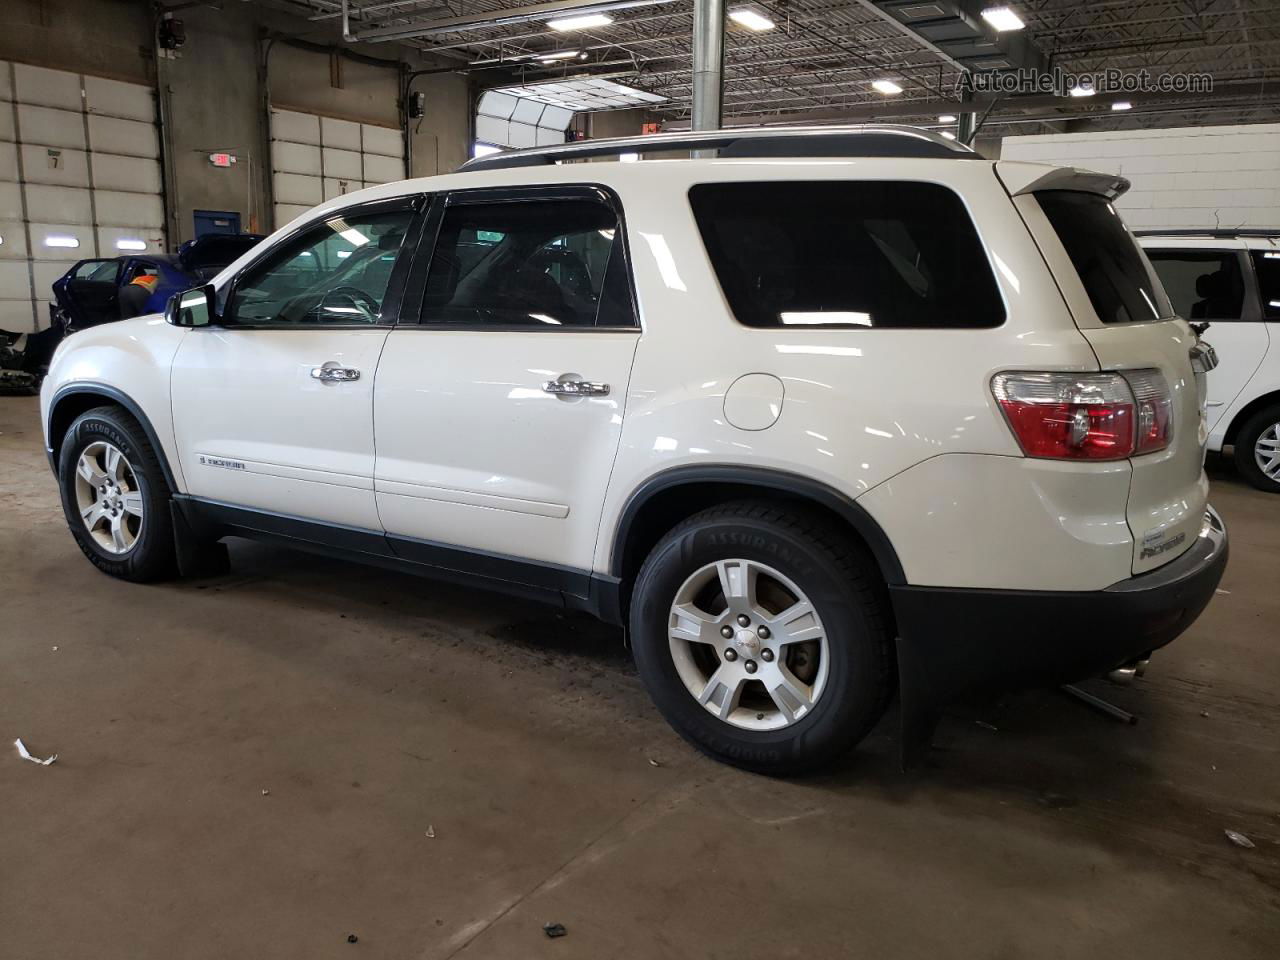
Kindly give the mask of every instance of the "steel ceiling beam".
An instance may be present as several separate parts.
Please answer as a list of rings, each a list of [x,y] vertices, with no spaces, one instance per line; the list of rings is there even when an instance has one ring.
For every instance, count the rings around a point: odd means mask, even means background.
[[[468,15],[374,28],[360,31],[351,31],[349,0],[343,0],[343,23],[344,39],[351,41],[382,42],[403,40],[446,33],[468,31],[538,20],[551,20],[573,15],[580,16],[671,3],[675,0],[554,0],[528,6],[476,12]]]

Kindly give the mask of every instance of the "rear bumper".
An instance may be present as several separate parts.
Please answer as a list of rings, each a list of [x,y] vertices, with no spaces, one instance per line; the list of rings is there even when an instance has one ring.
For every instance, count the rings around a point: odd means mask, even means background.
[[[1068,683],[1103,673],[1169,643],[1188,628],[1206,607],[1222,577],[1228,558],[1227,533],[1218,515],[1209,507],[1198,540],[1178,558],[1153,571],[1123,580],[1105,589],[1088,592],[1016,591],[902,586],[890,588],[898,628],[900,680],[904,712],[933,711],[942,704],[966,693],[998,692]]]

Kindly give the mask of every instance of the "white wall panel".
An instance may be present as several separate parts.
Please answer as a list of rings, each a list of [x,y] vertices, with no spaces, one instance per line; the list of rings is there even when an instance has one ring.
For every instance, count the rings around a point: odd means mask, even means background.
[[[370,154],[366,154],[364,158],[364,179],[368,184],[383,183],[404,179],[404,161],[400,158],[386,157]]]
[[[343,179],[326,177],[323,181],[323,199],[328,200],[357,191],[364,187],[363,181],[356,179]]]
[[[88,119],[90,143],[94,151],[152,158],[158,158],[160,154],[158,134],[154,124],[130,120],[91,115]]]
[[[1005,137],[1002,144],[1002,159],[1067,164],[1125,176],[1133,185],[1115,204],[1133,229],[1275,227],[1280,218],[1280,123],[1149,130]]]
[[[31,284],[28,263],[24,261],[0,261],[0,299],[29,301],[31,297]],[[30,306],[28,302],[27,311],[30,316]]]
[[[4,104],[0,108],[0,141],[14,142],[16,139],[13,110],[11,106],[7,103],[0,102]],[[0,73],[3,73],[3,65],[0,63]]]
[[[13,101],[13,90],[9,68],[9,64],[0,60],[0,101]]]
[[[12,331],[27,331],[31,329],[33,322],[33,304],[29,294],[26,298],[19,300],[0,299],[0,328]]]
[[[14,64],[15,84],[15,99],[21,103],[49,106],[75,111],[82,110],[81,80],[77,74],[20,64]]]
[[[361,152],[334,149],[325,147],[322,155],[323,171],[326,176],[332,177],[361,179],[363,175],[361,157]]]
[[[31,262],[31,271],[33,283],[33,295],[38,321],[41,327],[48,326],[48,305],[53,299],[52,284],[69,270],[75,261],[74,260],[59,262],[38,260]]]
[[[400,130],[366,124],[362,124],[361,128],[362,140],[362,148],[365,153],[370,153],[398,158],[403,156],[403,137]]]
[[[22,203],[22,190],[20,185],[16,182],[0,181],[0,220],[11,220],[20,221],[24,219]]]
[[[359,152],[361,148],[360,124],[349,121],[328,117],[320,117],[321,144],[326,147],[332,147]]]
[[[83,150],[85,146],[83,113],[76,111],[71,111],[25,104],[18,104],[17,109],[18,125],[21,131],[21,138],[24,144],[42,145],[56,147],[66,147]]]
[[[160,164],[155,160],[139,157],[131,157],[93,152],[92,160],[94,188],[156,194],[162,193],[162,178]]]
[[[89,187],[86,152],[78,150],[24,144],[20,146],[24,179],[28,183],[42,183],[75,187]]]
[[[25,223],[20,216],[0,219],[0,260],[9,259],[18,259],[25,260],[28,256],[28,252]]]
[[[90,191],[86,189],[34,184],[28,184],[26,188],[27,216],[31,221],[92,225],[93,219]]]
[[[104,78],[85,76],[84,85],[87,112],[152,123],[155,117],[154,94],[149,87]]]
[[[97,231],[98,247],[101,256],[106,257],[144,252],[156,254],[165,252],[163,231],[152,228],[126,227],[99,227]],[[134,249],[122,250],[116,246],[117,240],[141,241],[147,244],[145,252]]]
[[[317,145],[321,143],[319,118],[313,115],[273,109],[271,113],[271,134],[273,139]]]
[[[18,181],[17,148],[14,143],[0,142],[0,181]]]
[[[285,226],[294,219],[309,211],[312,205],[305,205],[282,203],[276,203],[274,208],[276,229],[278,229]]]
[[[108,226],[138,226],[162,229],[164,224],[164,212],[162,198],[158,195],[98,190],[95,193],[97,220],[100,225]]]
[[[314,176],[321,176],[321,149],[317,146],[281,141],[273,141],[272,148],[273,170],[280,172],[304,174]]]
[[[277,203],[311,206],[320,203],[324,199],[321,178],[312,176],[284,173],[275,173],[273,177],[273,192]]]

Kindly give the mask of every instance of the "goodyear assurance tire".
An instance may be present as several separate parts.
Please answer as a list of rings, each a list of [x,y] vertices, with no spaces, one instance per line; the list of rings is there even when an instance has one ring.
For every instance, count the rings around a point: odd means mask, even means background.
[[[176,575],[169,490],[156,455],[136,420],[118,407],[104,406],[86,412],[72,424],[61,446],[58,475],[64,513],[74,538],[90,562],[109,575],[136,582],[152,581]]]
[[[1273,493],[1280,493],[1280,405],[1273,405],[1256,412],[1241,427],[1235,438],[1234,458],[1241,476],[1258,489]]]
[[[801,509],[768,503],[742,502],[713,508],[691,517],[670,532],[650,553],[637,579],[631,606],[632,644],[639,673],[656,705],[676,730],[698,748],[726,762],[763,773],[793,774],[828,763],[862,740],[882,714],[892,691],[892,658],[883,591],[866,558]]]

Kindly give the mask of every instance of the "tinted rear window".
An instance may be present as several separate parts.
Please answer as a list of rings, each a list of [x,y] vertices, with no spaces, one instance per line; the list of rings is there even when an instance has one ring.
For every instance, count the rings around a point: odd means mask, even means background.
[[[1252,255],[1259,286],[1263,315],[1268,320],[1280,320],[1280,251],[1254,251]]]
[[[908,328],[969,328],[998,326],[1005,318],[1004,306],[979,237],[958,195],[943,186],[912,182],[770,182],[701,184],[690,189],[690,201],[703,240],[730,307],[740,322],[752,327],[825,326]]]
[[[1229,320],[1241,318],[1244,300],[1244,286],[1239,257],[1234,251],[1196,251],[1171,249],[1167,250],[1148,250],[1147,255],[1158,275],[1175,311],[1183,318],[1193,320],[1208,319]]]
[[[1156,320],[1166,316],[1165,299],[1159,291],[1140,249],[1110,202],[1098,195],[1075,191],[1047,191],[1036,194],[1040,206],[1056,232],[1078,274],[1094,308],[1102,322],[1110,324]]]

